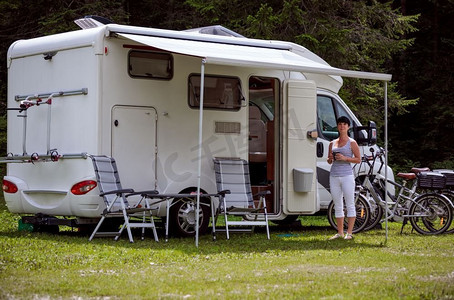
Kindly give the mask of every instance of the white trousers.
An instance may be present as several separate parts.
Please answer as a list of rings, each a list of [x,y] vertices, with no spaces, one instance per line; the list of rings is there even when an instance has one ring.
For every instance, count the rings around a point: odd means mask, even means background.
[[[345,198],[345,203],[347,210],[347,217],[356,217],[356,212],[354,202],[355,184],[354,175],[349,175],[347,176],[338,177],[334,176],[330,176],[330,189],[332,197],[334,202],[335,216],[336,218],[340,218],[344,217],[343,201]]]

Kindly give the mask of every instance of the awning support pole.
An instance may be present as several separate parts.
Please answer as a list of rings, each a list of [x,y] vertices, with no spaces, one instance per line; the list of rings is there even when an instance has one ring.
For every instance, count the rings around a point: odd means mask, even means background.
[[[202,142],[203,116],[203,112],[204,90],[204,83],[205,69],[206,59],[202,59],[201,68],[200,96],[199,113],[199,137],[198,146],[199,144],[198,153],[198,164],[197,187],[196,211],[196,225],[195,232],[196,230],[195,243],[196,247],[198,248],[199,232],[199,220],[200,198],[201,176],[202,154]]]
[[[388,173],[387,175],[388,169],[388,104],[387,85],[387,81],[384,81],[384,102],[385,108],[384,117],[385,125],[384,129],[385,147],[385,183],[389,182],[388,181]],[[385,216],[385,245],[387,244],[388,238],[388,227],[387,198],[387,194],[386,196],[387,191],[385,191],[385,199],[384,199],[386,203]],[[386,185],[388,184],[385,184],[385,190],[387,190]]]

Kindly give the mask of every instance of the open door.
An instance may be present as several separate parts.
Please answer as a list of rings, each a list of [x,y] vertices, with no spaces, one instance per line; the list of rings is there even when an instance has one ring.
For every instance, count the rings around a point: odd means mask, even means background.
[[[279,193],[279,154],[279,150],[280,102],[280,82],[278,78],[267,77],[251,76],[249,80],[249,154],[248,156],[251,182],[253,194],[266,190],[272,192],[266,196],[267,208],[269,214],[278,214],[280,206],[278,205]]]
[[[284,213],[289,214],[303,213],[306,214],[314,213],[319,210],[319,206],[316,189],[316,140],[310,136],[310,132],[316,132],[316,119],[317,115],[316,108],[317,101],[316,96],[316,86],[313,81],[301,80],[295,80],[284,80],[283,138],[283,180],[284,186],[283,205]]]
[[[122,106],[114,106],[112,110],[112,156],[116,159],[118,170],[121,175],[122,185],[126,188],[132,188],[136,190],[151,190],[156,188],[156,163],[157,149],[156,140],[157,114],[156,110],[152,107]]]

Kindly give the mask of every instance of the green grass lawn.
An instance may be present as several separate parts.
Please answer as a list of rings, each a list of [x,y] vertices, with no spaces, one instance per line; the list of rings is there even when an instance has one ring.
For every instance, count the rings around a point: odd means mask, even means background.
[[[329,228],[325,217],[301,217],[302,226],[291,229],[272,227],[271,240],[267,240],[264,231],[253,234],[232,234],[230,240],[225,240],[225,233],[219,233],[217,242],[213,242],[210,235],[201,236],[198,249],[193,238],[180,239],[175,238],[157,243],[153,241],[151,231],[143,242],[137,237],[135,244],[128,243],[126,235],[117,243],[110,238],[98,238],[88,243],[88,237],[66,230],[56,235],[41,233],[32,233],[17,230],[18,216],[10,214],[0,199],[0,299],[201,299],[364,299],[454,299],[454,235],[424,236],[412,232],[409,224],[400,235],[400,224],[390,224],[389,239],[385,245],[385,230],[375,230],[357,235],[354,241],[337,240],[331,241],[326,240],[336,232]]]

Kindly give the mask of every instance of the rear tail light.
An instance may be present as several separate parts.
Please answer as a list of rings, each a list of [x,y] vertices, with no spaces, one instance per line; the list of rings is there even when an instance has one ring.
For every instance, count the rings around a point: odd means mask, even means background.
[[[17,192],[18,190],[17,186],[13,183],[7,180],[3,180],[3,191],[6,193],[12,193],[12,194]]]
[[[71,191],[74,195],[82,195],[87,193],[95,188],[96,188],[97,184],[96,181],[90,180],[86,180],[77,183],[72,186]]]

